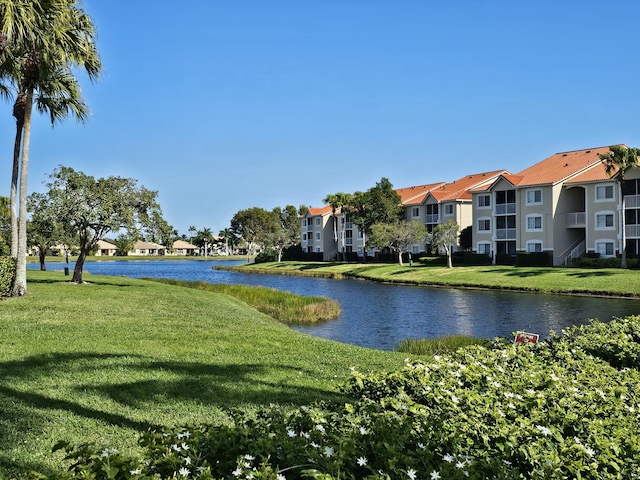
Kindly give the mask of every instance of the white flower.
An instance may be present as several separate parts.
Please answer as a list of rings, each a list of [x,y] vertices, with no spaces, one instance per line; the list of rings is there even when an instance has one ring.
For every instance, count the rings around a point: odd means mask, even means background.
[[[190,470],[185,467],[183,467],[177,472],[182,476],[188,476],[190,474]]]
[[[334,451],[335,450],[331,447],[328,447],[328,446],[324,448],[324,453],[326,457],[330,457],[333,455]]]
[[[277,480],[286,480],[286,478],[283,474],[279,473],[277,475]]]
[[[595,455],[595,451],[590,447],[586,447],[588,448],[585,448],[585,454],[586,452],[589,456],[593,456]]]
[[[551,431],[550,429],[544,426],[540,425],[536,425],[536,429],[546,436],[550,436],[552,432]]]
[[[242,469],[239,467],[231,473],[235,476],[238,477],[242,474]]]
[[[188,455],[184,460],[185,464],[190,465],[192,461],[190,457]]]
[[[458,461],[456,464],[456,468],[461,469],[465,467],[465,462],[462,461]]]
[[[305,439],[309,439],[310,438],[310,434],[307,432],[301,432],[300,435],[301,436],[305,438]]]
[[[454,456],[450,454],[446,454],[443,458],[444,461],[448,463],[452,463],[454,460]]]
[[[366,458],[364,457],[359,457],[357,460],[358,465],[361,466],[365,466],[367,463],[368,462]]]
[[[433,470],[430,475],[431,479],[433,480],[437,480],[441,478],[441,477],[438,471],[434,470]]]
[[[407,470],[407,475],[411,480],[415,480],[417,475],[417,473],[414,469],[410,468],[411,469]]]
[[[131,470],[130,473],[132,475],[137,475],[141,473],[141,469],[137,468],[139,469]]]
[[[318,448],[321,446],[317,444],[318,443],[313,442],[312,441],[310,445],[314,448]]]
[[[189,450],[189,446],[185,443],[183,442],[181,445],[182,449],[186,451],[187,450]]]
[[[419,441],[418,446],[419,448],[423,450],[427,448],[426,447],[424,443],[420,442]]]
[[[323,433],[325,432],[325,429],[323,425],[318,424],[315,428],[319,431]]]
[[[249,462],[244,462],[243,465],[245,468],[249,468],[251,467],[251,463]]]
[[[361,435],[367,435],[369,432],[366,428],[361,426],[359,430]]]
[[[247,460],[252,461],[256,458],[255,457],[249,454],[245,454],[244,458]]]
[[[292,438],[296,436],[296,434],[294,430],[291,429],[287,431],[287,435]]]

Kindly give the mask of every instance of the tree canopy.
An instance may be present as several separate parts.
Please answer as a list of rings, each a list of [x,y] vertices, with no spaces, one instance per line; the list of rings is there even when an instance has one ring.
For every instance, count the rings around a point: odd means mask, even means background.
[[[61,166],[49,175],[51,181],[47,183],[48,191],[45,195],[50,206],[49,210],[59,223],[65,238],[79,248],[80,253],[75,266],[72,281],[82,283],[82,269],[87,255],[95,246],[97,242],[111,232],[117,233],[123,230],[129,232],[138,232],[146,228],[153,228],[153,221],[162,218],[161,210],[156,200],[157,192],[149,190],[142,186],[138,187],[135,179],[111,176],[97,179],[68,167]]]
[[[448,222],[436,226],[430,234],[428,240],[432,247],[440,251],[444,251],[447,256],[447,266],[451,268],[453,267],[452,262],[452,253],[458,237],[459,225],[450,219]]]
[[[387,248],[398,254],[398,259],[399,265],[403,265],[402,254],[410,251],[412,245],[417,244],[422,244],[429,235],[424,224],[416,220],[408,222],[403,220],[396,220],[395,222],[389,223],[379,223],[372,226],[369,243],[380,249]]]

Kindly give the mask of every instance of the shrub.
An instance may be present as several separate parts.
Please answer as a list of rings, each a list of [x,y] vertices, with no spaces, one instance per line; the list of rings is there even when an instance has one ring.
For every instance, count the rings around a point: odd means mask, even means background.
[[[477,344],[484,345],[488,343],[487,340],[475,337],[462,335],[449,335],[444,337],[416,339],[414,338],[404,339],[394,350],[413,355],[420,355],[431,356],[454,352],[459,348]]]
[[[408,361],[402,370],[390,373],[364,374],[355,371],[343,390],[353,401],[340,405],[321,404],[290,409],[272,407],[250,415],[238,410],[229,412],[228,424],[181,427],[144,434],[140,441],[146,452],[144,461],[136,462],[103,445],[58,446],[66,450],[73,476],[88,478],[141,478],[338,479],[455,479],[640,478],[640,446],[636,439],[640,426],[640,378],[637,348],[640,317],[612,321],[607,329],[597,322],[585,327],[575,327],[538,344],[513,344],[498,340],[486,346],[473,345],[427,361]],[[72,478],[66,471],[53,478]]]
[[[0,297],[8,296],[11,291],[15,277],[16,269],[16,264],[15,259],[11,257],[4,257],[0,257]]]
[[[276,262],[278,261],[278,254],[276,250],[272,249],[266,249],[259,253],[255,258],[254,262],[257,264],[259,263]]]
[[[516,256],[516,266],[531,267],[536,267],[553,266],[553,256],[552,252],[518,252]]]

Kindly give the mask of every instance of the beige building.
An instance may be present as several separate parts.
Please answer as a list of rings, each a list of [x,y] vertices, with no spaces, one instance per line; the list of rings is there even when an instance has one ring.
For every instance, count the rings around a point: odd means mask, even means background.
[[[99,240],[96,245],[95,250],[95,256],[112,256],[116,255],[117,251],[117,247],[113,244],[110,243],[103,240]]]
[[[172,255],[193,255],[199,253],[199,248],[191,243],[181,240],[176,240],[172,246]]]
[[[166,255],[166,248],[163,246],[153,242],[137,241],[134,245],[133,249],[129,253],[129,255],[151,256]]]
[[[547,252],[553,265],[567,265],[575,258],[586,252],[598,253],[603,257],[614,256],[621,252],[621,226],[622,205],[616,180],[607,176],[600,155],[609,153],[609,146],[589,149],[558,153],[514,175],[508,174],[500,175],[491,185],[473,190],[474,245],[478,253],[492,255],[496,263],[512,263],[518,252]],[[632,252],[637,252],[640,231],[634,225],[638,224],[635,206],[640,206],[636,196],[639,172],[635,169],[626,174],[630,179],[629,191],[634,190],[629,196],[626,215],[636,221],[627,228],[629,234],[627,244],[633,247]]]

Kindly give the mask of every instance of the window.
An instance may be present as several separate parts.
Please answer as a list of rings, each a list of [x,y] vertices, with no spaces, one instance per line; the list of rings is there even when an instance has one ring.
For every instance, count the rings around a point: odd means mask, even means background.
[[[317,253],[321,253],[321,251],[320,247],[315,247],[315,252]]]
[[[444,215],[448,216],[452,216],[454,213],[454,205],[452,204],[448,204],[444,205]]]
[[[596,243],[596,252],[602,257],[612,257],[615,255],[614,242],[612,241],[601,241]]]
[[[528,215],[527,218],[527,226],[526,230],[529,231],[541,231],[542,229],[542,216],[540,215]]]
[[[302,240],[305,241],[307,240],[307,235],[308,234],[304,233],[302,235]]]
[[[488,219],[482,218],[478,220],[478,231],[481,232],[489,232],[491,229],[491,223],[490,219]]]
[[[491,253],[491,244],[489,243],[479,243],[477,247],[477,253],[479,254],[486,255],[490,255]]]
[[[528,241],[526,245],[526,251],[531,253],[538,252],[542,252],[542,242],[534,241]]]
[[[320,226],[321,225],[321,221],[322,221],[320,217],[317,217],[315,220],[315,224],[316,226]]]
[[[419,254],[420,252],[420,245],[412,245],[412,249],[411,253],[414,254]]]
[[[302,222],[302,226],[305,227],[307,226],[307,219],[303,219]]]
[[[315,235],[315,239],[316,241],[320,241],[321,239],[321,234],[320,232],[316,232]]]
[[[614,229],[614,214],[611,212],[600,212],[596,214],[596,229]]]
[[[363,232],[359,230],[358,229],[358,233],[357,238],[362,239],[363,237]]]
[[[420,214],[420,210],[419,207],[413,207],[411,211],[412,218],[419,218]]]
[[[533,204],[541,204],[542,202],[542,190],[537,189],[535,190],[527,190],[526,194],[527,196],[527,202],[526,202],[528,205]]]
[[[609,200],[614,198],[614,190],[613,185],[600,185],[596,187],[596,200]]]
[[[478,207],[480,208],[484,208],[491,207],[491,196],[487,194],[483,194],[478,196]]]

